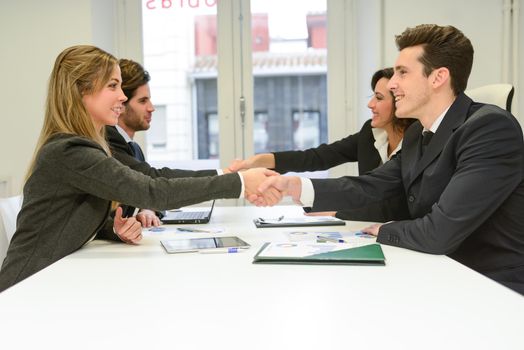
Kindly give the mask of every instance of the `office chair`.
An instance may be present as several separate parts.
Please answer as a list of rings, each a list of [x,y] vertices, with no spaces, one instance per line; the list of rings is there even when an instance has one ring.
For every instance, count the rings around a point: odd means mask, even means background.
[[[16,222],[17,216],[21,208],[22,200],[22,196],[20,195],[12,197],[4,198],[0,198],[0,216],[3,226],[4,231],[4,235],[9,243],[16,229]]]
[[[470,97],[473,101],[478,102],[496,105],[510,112],[511,112],[512,105],[514,93],[514,87],[510,84],[491,84],[468,90],[464,91],[466,95]]]
[[[7,250],[9,243],[7,239],[6,231],[2,222],[2,220],[0,220],[0,267],[6,255]]]

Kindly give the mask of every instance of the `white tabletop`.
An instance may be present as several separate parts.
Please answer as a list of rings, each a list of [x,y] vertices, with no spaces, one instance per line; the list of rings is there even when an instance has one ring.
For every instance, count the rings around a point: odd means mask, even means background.
[[[160,234],[148,232],[140,245],[134,246],[110,242],[96,241],[4,292],[0,294],[0,348],[42,349],[371,349],[524,349],[524,297],[492,281],[447,257],[430,255],[382,245],[387,261],[385,266],[252,265],[252,258],[264,241],[286,239],[284,232],[296,230],[287,228],[256,229],[252,218],[302,215],[299,207],[256,208],[252,207],[216,207],[211,223],[199,227],[224,228],[222,235],[236,235],[253,245],[247,252],[236,254],[167,254],[159,244],[160,239],[172,237],[197,237],[205,234],[165,232]],[[348,222],[346,226],[309,228],[310,231],[349,231],[364,227],[366,223]]]

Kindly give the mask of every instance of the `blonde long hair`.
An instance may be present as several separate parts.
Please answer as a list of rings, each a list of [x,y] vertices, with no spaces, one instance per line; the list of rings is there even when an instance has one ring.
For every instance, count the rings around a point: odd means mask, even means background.
[[[49,81],[45,112],[45,117],[43,125],[26,179],[32,174],[37,156],[45,143],[55,134],[63,133],[85,137],[97,143],[110,155],[109,147],[105,139],[105,128],[97,130],[81,99],[84,95],[99,92],[110,78],[112,73],[118,62],[114,56],[96,47],[88,45],[79,45],[70,47],[61,52],[56,59]]]

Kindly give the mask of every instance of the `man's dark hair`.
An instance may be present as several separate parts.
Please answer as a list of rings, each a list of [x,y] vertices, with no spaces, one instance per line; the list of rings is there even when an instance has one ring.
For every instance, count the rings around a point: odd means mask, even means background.
[[[150,77],[148,72],[138,63],[134,61],[126,59],[119,59],[119,65],[121,70],[122,82],[122,89],[128,100],[125,102],[129,102],[134,95],[137,88],[144,85],[150,81]]]
[[[474,51],[473,47],[469,39],[459,30],[452,26],[440,26],[433,24],[423,24],[412,28],[408,28],[401,34],[396,36],[396,43],[399,50],[409,47],[421,45],[424,52],[418,59],[424,66],[424,73],[427,77],[434,69],[444,67],[449,70],[451,79],[451,85],[455,95],[465,91],[470,73],[472,68]]]

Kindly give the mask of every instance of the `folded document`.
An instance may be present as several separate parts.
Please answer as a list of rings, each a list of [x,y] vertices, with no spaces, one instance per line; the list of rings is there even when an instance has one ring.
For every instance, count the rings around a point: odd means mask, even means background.
[[[280,264],[336,264],[359,265],[385,265],[385,258],[380,245],[376,243],[368,244],[335,243],[303,242],[273,242],[269,243],[265,243],[254,257],[253,263]]]

